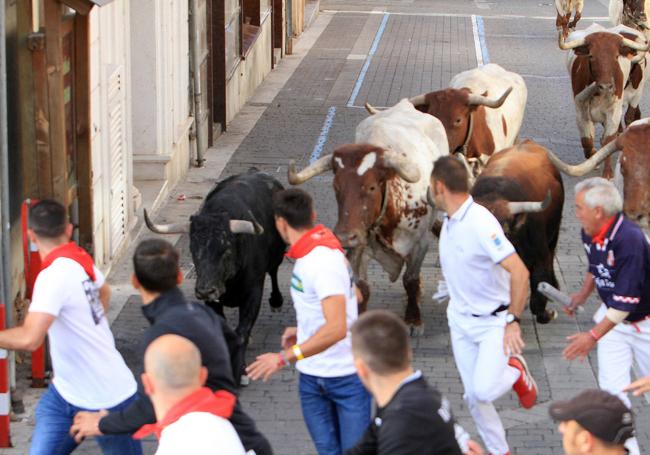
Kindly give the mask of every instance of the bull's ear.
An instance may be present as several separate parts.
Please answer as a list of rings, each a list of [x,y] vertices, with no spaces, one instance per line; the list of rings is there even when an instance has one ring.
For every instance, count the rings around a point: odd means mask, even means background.
[[[429,109],[429,105],[427,104],[417,104],[419,105],[414,105],[415,109],[420,112],[427,114]]]
[[[585,45],[584,45],[574,48],[573,50],[575,54],[575,55],[582,56],[588,56],[590,52],[589,50],[589,46]]]

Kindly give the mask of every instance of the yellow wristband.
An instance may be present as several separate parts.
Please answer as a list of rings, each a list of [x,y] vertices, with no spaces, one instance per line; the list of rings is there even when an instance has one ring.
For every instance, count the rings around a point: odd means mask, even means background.
[[[298,344],[294,345],[293,344],[292,350],[297,360],[302,360],[305,358]]]

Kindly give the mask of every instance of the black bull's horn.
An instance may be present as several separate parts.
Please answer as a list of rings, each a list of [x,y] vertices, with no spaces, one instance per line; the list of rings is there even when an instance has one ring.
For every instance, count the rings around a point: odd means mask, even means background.
[[[144,209],[144,220],[147,227],[153,232],[159,234],[170,234],[185,233],[189,232],[190,223],[189,222],[166,224],[156,224],[151,221],[149,217],[146,209]]]
[[[149,217],[146,209],[144,209],[144,221],[148,228],[153,232],[159,234],[180,234],[189,232],[190,222],[163,224],[156,224],[151,221]],[[229,222],[230,231],[234,234],[254,234],[258,235],[263,233],[264,231],[263,227],[257,223],[245,220],[231,219]]]

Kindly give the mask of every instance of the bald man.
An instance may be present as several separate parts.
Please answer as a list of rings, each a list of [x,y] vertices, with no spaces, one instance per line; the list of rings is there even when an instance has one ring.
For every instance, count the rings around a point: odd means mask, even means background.
[[[199,350],[191,341],[178,335],[168,334],[159,337],[150,343],[145,353],[144,362],[145,371],[141,377],[145,392],[150,398],[154,406],[157,423],[145,426],[133,436],[138,439],[155,432],[159,439],[159,445],[156,455],[167,455],[182,453],[201,454],[245,455],[245,450],[233,426],[228,420],[234,409],[236,397],[223,389],[213,393],[209,388],[203,386],[208,374],[207,369],[201,365],[201,356]]]

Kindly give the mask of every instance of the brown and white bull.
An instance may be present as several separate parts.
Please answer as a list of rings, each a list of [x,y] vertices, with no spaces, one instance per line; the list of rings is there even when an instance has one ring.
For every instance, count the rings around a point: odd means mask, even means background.
[[[623,195],[624,205],[623,210],[628,217],[638,223],[646,233],[650,235],[650,117],[632,123],[625,131],[614,140],[602,148],[589,159],[578,165],[568,165],[549,151],[549,157],[562,172],[574,176],[582,176],[592,171],[603,160],[616,151],[621,151],[615,169],[614,182]]]
[[[555,0],[555,4],[557,13],[556,24],[557,29],[562,32],[564,37],[568,36],[569,31],[575,28],[582,15],[582,11],[584,6],[584,0]],[[572,13],[575,17],[571,20]]]
[[[365,119],[356,128],[355,143],[341,146],[330,155],[325,156],[300,172],[296,172],[295,163],[289,163],[288,180],[292,185],[300,184],[315,176],[331,170],[334,174],[333,186],[338,206],[338,221],[334,231],[346,249],[359,287],[363,295],[360,309],[365,310],[370,293],[367,278],[367,269],[369,256],[377,260],[388,274],[391,281],[395,281],[406,265],[402,280],[407,296],[405,320],[416,335],[422,332],[422,322],[419,305],[420,295],[420,269],[428,247],[432,242],[431,230],[434,220],[434,212],[427,204],[426,195],[433,164],[439,157],[449,153],[445,131],[440,121],[429,115],[418,112],[408,100],[404,99],[394,106]]]
[[[533,141],[527,140],[492,156],[470,192],[476,201],[490,210],[503,226],[504,232],[515,247],[530,273],[530,308],[538,323],[549,323],[558,313],[546,309],[547,299],[537,291],[538,283],[545,281],[558,288],[558,283],[554,270],[554,258],[559,235],[564,199],[564,191],[561,175],[547,156],[546,149]]]
[[[585,157],[590,157],[595,151],[594,145],[595,123],[603,125],[603,131],[600,142],[602,146],[614,139],[622,124],[624,107],[628,105],[625,120],[627,125],[640,117],[639,104],[645,80],[647,44],[642,33],[628,27],[621,25],[607,29],[597,24],[592,24],[589,28],[571,33],[567,42],[559,35],[560,49],[569,50],[567,64],[570,75],[577,117],[577,124]],[[610,161],[606,159],[603,175],[610,178],[612,172]]]
[[[449,88],[417,96],[410,100],[417,109],[439,119],[445,127],[450,152],[463,155],[469,163],[474,177],[478,175],[491,154],[513,145],[517,139],[523,120],[527,97],[527,88],[523,79],[520,75],[506,70],[496,64],[490,64],[460,73],[452,78]]]

